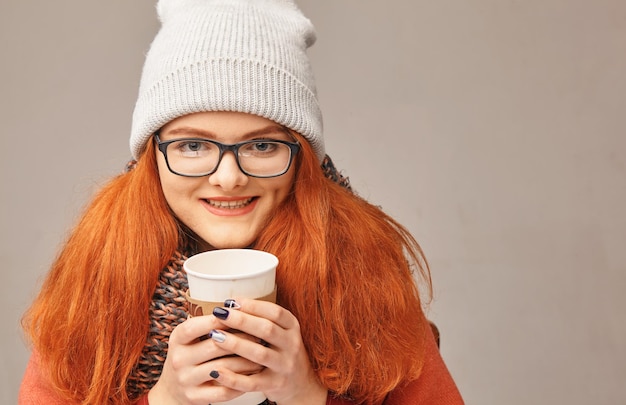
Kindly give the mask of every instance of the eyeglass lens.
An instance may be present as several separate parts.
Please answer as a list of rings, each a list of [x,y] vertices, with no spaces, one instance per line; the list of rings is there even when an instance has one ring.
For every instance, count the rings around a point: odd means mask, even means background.
[[[282,174],[288,168],[291,158],[291,148],[286,144],[273,141],[251,141],[238,144],[236,148],[236,155],[240,168],[249,175],[258,176],[270,176]],[[212,173],[220,163],[220,147],[213,142],[198,140],[178,140],[167,145],[167,159],[171,170],[183,175],[197,176]]]

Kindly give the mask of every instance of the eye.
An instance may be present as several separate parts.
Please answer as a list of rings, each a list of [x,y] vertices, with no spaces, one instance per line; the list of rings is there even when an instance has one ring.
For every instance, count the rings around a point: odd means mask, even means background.
[[[276,144],[272,142],[257,142],[250,145],[252,150],[262,153],[266,153],[270,152],[276,148]]]
[[[204,142],[195,140],[181,140],[173,144],[174,148],[178,152],[180,156],[187,157],[197,157],[204,156],[208,153],[213,149],[217,149],[214,145],[208,142]]]
[[[186,142],[181,144],[181,149],[189,150],[190,151],[195,151],[193,152],[200,150],[202,145],[200,142]]]
[[[260,158],[267,158],[275,156],[279,152],[282,145],[281,143],[270,141],[259,140],[253,142],[247,143],[239,149],[239,154],[241,157]]]

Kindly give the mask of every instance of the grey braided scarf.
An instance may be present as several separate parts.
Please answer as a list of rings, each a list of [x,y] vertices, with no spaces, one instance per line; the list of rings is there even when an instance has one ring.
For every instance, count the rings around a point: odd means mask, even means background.
[[[169,336],[177,325],[185,321],[188,317],[188,304],[183,294],[188,289],[187,278],[182,266],[184,261],[192,252],[186,250],[184,254],[177,252],[160,274],[159,282],[155,290],[149,311],[150,321],[150,328],[143,351],[127,382],[127,391],[130,399],[136,399],[146,394],[155,384],[160,376],[167,353]],[[330,157],[326,156],[321,166],[326,177],[351,191],[350,180],[337,171]],[[126,167],[127,171],[132,170],[137,163],[131,160]]]

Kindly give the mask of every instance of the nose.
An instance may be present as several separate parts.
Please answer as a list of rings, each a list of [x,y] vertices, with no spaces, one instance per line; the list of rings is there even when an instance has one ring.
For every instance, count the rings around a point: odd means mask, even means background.
[[[241,171],[236,161],[235,154],[231,151],[226,151],[223,156],[216,170],[213,174],[209,175],[208,180],[211,185],[218,186],[225,190],[232,190],[240,186],[247,184],[248,180],[248,176]]]

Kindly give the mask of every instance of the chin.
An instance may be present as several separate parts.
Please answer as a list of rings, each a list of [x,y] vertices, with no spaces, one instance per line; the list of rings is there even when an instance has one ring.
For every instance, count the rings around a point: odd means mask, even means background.
[[[245,240],[240,239],[238,240],[216,240],[211,243],[209,241],[209,245],[215,249],[238,249],[247,248],[251,246],[254,242],[254,240],[249,240],[251,241]]]

